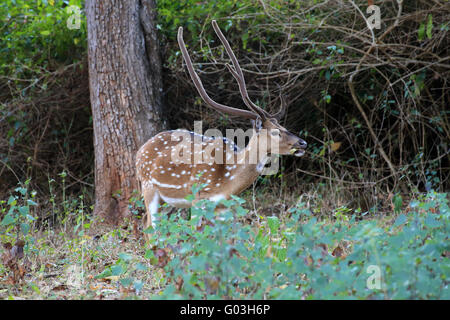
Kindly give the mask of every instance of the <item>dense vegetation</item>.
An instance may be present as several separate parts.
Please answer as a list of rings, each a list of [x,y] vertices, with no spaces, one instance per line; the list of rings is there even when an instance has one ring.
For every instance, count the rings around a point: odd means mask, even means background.
[[[93,188],[92,124],[86,66],[86,24],[82,9],[79,29],[66,26],[74,14],[71,5],[83,7],[82,0],[4,0],[0,5],[0,242],[0,297],[97,298],[113,297],[256,298],[297,298],[448,299],[449,255],[449,144],[450,138],[448,77],[450,72],[448,40],[450,8],[447,1],[392,1],[381,4],[381,28],[370,31],[363,17],[368,1],[351,1],[264,1],[258,0],[184,1],[158,0],[158,22],[164,67],[165,112],[171,128],[192,128],[193,120],[204,120],[204,126],[223,128],[250,125],[238,119],[229,119],[203,106],[183,66],[175,38],[178,26],[183,25],[188,48],[207,90],[219,102],[234,106],[243,106],[236,83],[224,66],[228,61],[209,23],[217,18],[243,67],[251,98],[269,111],[277,111],[281,92],[289,106],[283,124],[309,141],[309,154],[300,160],[286,158],[278,175],[260,178],[254,188],[226,204],[230,209],[221,222],[214,220],[212,203],[191,210],[191,221],[179,220],[180,214],[162,215],[160,231],[147,230],[154,235],[147,249],[139,238],[138,223],[143,210],[139,196],[129,202],[134,214],[123,229],[108,230],[94,223],[91,211]],[[369,289],[367,280],[378,266],[381,273],[380,288]]]
[[[82,196],[77,202],[65,203],[64,220],[59,233],[55,233],[53,228],[40,233],[30,228],[33,218],[30,208],[36,205],[33,193],[29,194],[27,188],[18,188],[16,194],[0,204],[1,211],[7,213],[1,223],[2,233],[0,238],[4,245],[0,274],[5,280],[0,283],[0,296],[12,298],[19,295],[31,298],[78,298],[87,299],[122,298],[271,299],[449,299],[449,251],[450,211],[446,194],[431,192],[410,201],[407,207],[398,202],[394,214],[374,219],[345,207],[335,209],[328,218],[320,219],[302,202],[297,202],[281,216],[255,216],[245,208],[245,200],[238,197],[221,201],[229,209],[217,220],[214,211],[217,204],[206,200],[199,202],[191,211],[191,220],[183,220],[180,213],[169,215],[166,207],[158,220],[158,231],[151,229],[144,231],[151,234],[150,243],[144,246],[135,228],[120,228],[108,231],[93,228],[92,217],[86,215]],[[131,205],[135,208],[142,207],[142,201],[135,199]]]

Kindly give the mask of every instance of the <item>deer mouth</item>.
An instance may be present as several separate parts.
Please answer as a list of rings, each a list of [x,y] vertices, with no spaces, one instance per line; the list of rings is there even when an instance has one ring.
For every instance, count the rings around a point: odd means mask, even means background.
[[[302,148],[292,148],[290,151],[291,154],[297,157],[300,157],[304,155],[305,154],[305,150]]]

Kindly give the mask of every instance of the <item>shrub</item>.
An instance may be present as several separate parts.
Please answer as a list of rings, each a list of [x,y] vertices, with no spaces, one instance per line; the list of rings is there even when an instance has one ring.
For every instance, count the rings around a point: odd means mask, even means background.
[[[449,126],[445,120],[448,116],[448,94],[445,89],[450,69],[447,63],[448,51],[444,39],[448,38],[449,25],[448,21],[449,7],[442,2],[405,1],[400,2],[384,2],[379,5],[382,17],[380,29],[369,30],[363,15],[367,7],[367,1],[354,1],[360,11],[349,1],[260,1],[256,0],[192,1],[158,1],[160,35],[163,39],[165,68],[164,82],[171,94],[167,96],[167,110],[171,127],[191,128],[194,120],[202,119],[206,126],[225,128],[232,126],[248,126],[248,122],[237,119],[232,123],[223,115],[204,107],[185,69],[176,39],[176,29],[182,25],[186,30],[184,37],[193,61],[206,89],[215,100],[230,106],[239,107],[243,105],[235,80],[224,66],[230,61],[209,22],[216,18],[243,67],[250,97],[269,112],[276,112],[280,105],[279,94],[283,95],[288,107],[283,123],[289,129],[302,135],[309,143],[307,156],[311,161],[287,158],[283,160],[287,169],[300,168],[306,176],[303,180],[314,179],[320,174],[344,189],[351,185],[359,205],[370,208],[377,205],[378,190],[374,188],[374,181],[389,185],[389,189],[429,191],[433,189],[443,191],[448,190],[449,172],[447,164]]]
[[[7,0],[0,3],[0,16],[4,24],[0,32],[0,75],[7,75],[20,88],[46,85],[42,78],[33,78],[45,75],[45,70],[51,71],[57,64],[68,65],[78,61],[82,58],[86,51],[87,46],[86,39],[87,38],[85,20],[81,14],[80,29],[68,29],[67,22],[74,12],[68,10],[69,6],[75,5],[81,8],[84,1],[80,0]]]
[[[192,217],[190,221],[179,220],[177,215],[161,216],[158,225],[158,231],[153,232],[151,246],[146,252],[146,256],[154,266],[163,272],[164,288],[159,298],[212,299],[448,299],[449,249],[448,239],[450,211],[446,194],[430,193],[424,198],[410,202],[407,212],[392,218],[390,223],[370,220],[357,221],[357,214],[347,220],[341,219],[319,221],[301,204],[291,209],[284,220],[274,216],[261,219],[261,223],[251,226],[242,222],[248,211],[242,207],[243,200],[237,197],[222,202],[227,209],[216,220],[214,210],[217,204],[204,200],[191,209]],[[124,270],[125,258],[119,260],[120,270]],[[127,283],[132,283],[133,279],[127,278]]]
[[[48,194],[47,181],[49,176],[54,176],[64,170],[69,171],[68,180],[72,181],[73,176],[88,176],[92,166],[92,134],[90,119],[89,94],[87,79],[87,70],[83,67],[86,54],[87,42],[86,20],[81,10],[79,28],[69,28],[74,13],[69,10],[73,4],[82,7],[84,0],[7,0],[0,3],[0,91],[0,183],[3,187],[0,191],[2,197],[19,182],[27,179],[30,174],[33,178],[30,186],[40,191],[40,197]],[[74,189],[80,189],[89,179],[82,178],[83,184],[76,183]],[[32,167],[30,172],[28,158],[32,159]]]

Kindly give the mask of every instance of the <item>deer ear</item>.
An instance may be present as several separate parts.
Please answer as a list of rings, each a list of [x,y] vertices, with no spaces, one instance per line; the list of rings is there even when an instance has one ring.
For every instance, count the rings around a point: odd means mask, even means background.
[[[251,121],[253,128],[256,132],[259,132],[261,130],[262,126],[262,122],[261,118],[258,117],[256,120],[251,120]]]

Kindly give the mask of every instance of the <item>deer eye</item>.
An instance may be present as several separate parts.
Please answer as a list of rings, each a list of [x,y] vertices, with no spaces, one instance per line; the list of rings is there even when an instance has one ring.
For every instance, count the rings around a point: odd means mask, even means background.
[[[275,130],[271,130],[271,135],[274,136],[281,136],[280,131],[277,129],[273,129]]]

